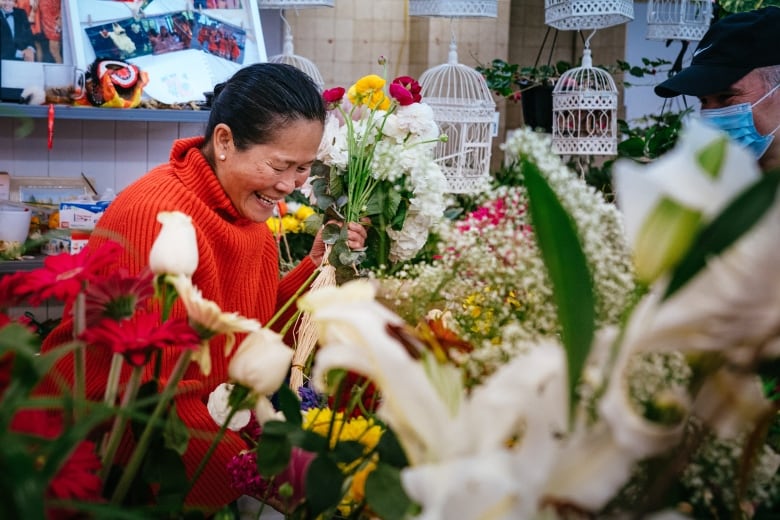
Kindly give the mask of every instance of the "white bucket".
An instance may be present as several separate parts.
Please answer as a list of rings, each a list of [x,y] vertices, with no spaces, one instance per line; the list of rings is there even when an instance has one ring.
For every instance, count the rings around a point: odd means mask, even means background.
[[[32,216],[32,212],[29,208],[19,205],[8,203],[0,203],[0,240],[5,241],[12,241],[24,243],[26,241],[29,231]]]

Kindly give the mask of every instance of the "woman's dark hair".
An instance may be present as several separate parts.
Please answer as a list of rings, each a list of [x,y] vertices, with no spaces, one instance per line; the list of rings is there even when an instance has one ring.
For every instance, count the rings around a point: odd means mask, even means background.
[[[242,150],[253,144],[262,144],[270,142],[279,126],[295,120],[318,120],[324,124],[326,111],[320,91],[312,79],[304,72],[290,65],[275,63],[256,63],[240,69],[228,81],[215,86],[209,119],[205,133],[206,142],[209,142],[216,126],[221,123],[228,125],[232,131],[235,148]]]

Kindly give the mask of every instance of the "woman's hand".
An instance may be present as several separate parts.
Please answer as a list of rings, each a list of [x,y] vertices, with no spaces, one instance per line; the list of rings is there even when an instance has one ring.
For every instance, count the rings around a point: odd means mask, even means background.
[[[359,223],[352,222],[348,224],[348,230],[347,245],[353,250],[359,250],[365,247],[365,243],[367,236],[367,232],[364,226]],[[316,265],[321,265],[325,252],[325,245],[321,237],[322,231],[321,227],[316,235],[309,255]],[[341,227],[342,223],[332,221],[325,224],[337,224]]]

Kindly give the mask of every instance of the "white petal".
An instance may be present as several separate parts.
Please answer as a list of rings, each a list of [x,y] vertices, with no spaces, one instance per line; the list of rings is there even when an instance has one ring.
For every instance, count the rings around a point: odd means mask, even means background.
[[[175,211],[158,213],[157,220],[163,225],[150,251],[149,264],[151,270],[157,274],[167,274],[192,276],[198,265],[198,251],[196,233],[190,217],[183,213]]]

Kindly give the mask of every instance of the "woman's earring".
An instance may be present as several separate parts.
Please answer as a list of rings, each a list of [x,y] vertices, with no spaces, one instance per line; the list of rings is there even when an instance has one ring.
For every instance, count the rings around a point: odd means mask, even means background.
[[[226,156],[225,154],[221,154],[220,153],[219,158],[221,161],[225,161],[226,160]]]

